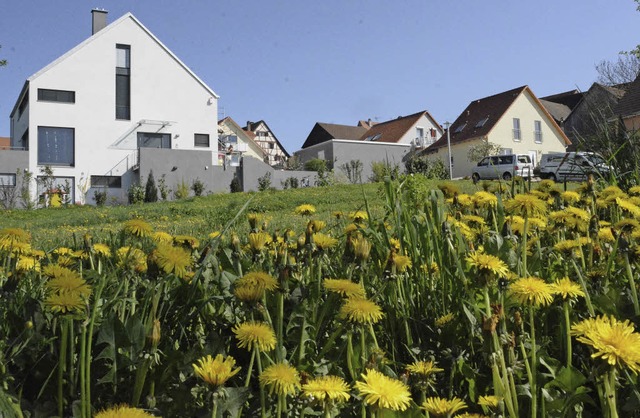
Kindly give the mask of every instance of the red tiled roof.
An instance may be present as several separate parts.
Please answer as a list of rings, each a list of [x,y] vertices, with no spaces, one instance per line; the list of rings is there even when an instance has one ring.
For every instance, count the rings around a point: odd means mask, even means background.
[[[631,116],[640,114],[640,74],[630,86],[627,92],[619,101],[617,105],[614,109],[614,113],[619,116],[623,117],[627,116]]]
[[[425,110],[417,113],[377,124],[373,126],[361,136],[360,140],[370,140],[374,138],[375,142],[397,143],[420,118],[428,114]]]

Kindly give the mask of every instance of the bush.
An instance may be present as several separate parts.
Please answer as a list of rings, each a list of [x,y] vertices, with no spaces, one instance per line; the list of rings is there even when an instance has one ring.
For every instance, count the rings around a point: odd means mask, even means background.
[[[397,179],[399,175],[399,167],[396,165],[391,165],[391,163],[387,161],[381,161],[377,162],[371,162],[372,174],[370,178],[369,178],[371,182],[380,182],[384,181],[385,177],[389,177],[392,181],[393,180]]]
[[[149,203],[158,201],[158,193],[154,178],[152,170],[150,172],[146,184],[145,188],[145,192],[144,201]]]
[[[294,177],[288,177],[282,184],[284,189],[288,189],[290,188],[294,189],[299,187],[299,182],[298,178]]]
[[[363,165],[360,160],[351,160],[350,162],[342,164],[340,167],[341,169],[346,175],[350,183],[354,184],[362,182],[362,175]]]
[[[129,187],[128,192],[128,203],[133,204],[143,203],[145,199],[145,188],[138,184],[134,184]]]
[[[160,195],[163,201],[166,201],[168,198],[170,190],[167,186],[166,183],[166,176],[164,173],[159,180],[158,183],[158,188],[160,192]]]
[[[323,173],[328,169],[328,165],[326,160],[315,158],[305,162],[304,166],[304,170],[307,171],[314,171],[319,173]]]
[[[94,199],[97,206],[101,207],[105,205],[107,198],[107,191],[103,189],[99,189],[101,190],[95,190],[94,193]]]
[[[191,186],[191,190],[193,191],[195,196],[202,196],[205,186],[203,182],[198,179],[194,180]]]
[[[242,192],[242,187],[239,178],[236,176],[235,175],[230,184],[230,192],[233,193]]]
[[[187,183],[183,180],[177,185],[177,186],[175,190],[174,191],[174,195],[175,199],[179,200],[187,198],[189,195],[189,187]]]
[[[266,172],[264,176],[258,178],[258,190],[260,191],[264,191],[268,190],[271,186],[271,172]]]
[[[448,179],[448,172],[444,162],[442,159],[431,160],[425,157],[415,157],[408,160],[405,164],[406,174],[421,174],[430,179]]]

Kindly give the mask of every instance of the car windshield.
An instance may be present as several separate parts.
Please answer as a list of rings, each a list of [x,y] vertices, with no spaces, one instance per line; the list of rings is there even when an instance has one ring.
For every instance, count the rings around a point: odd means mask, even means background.
[[[605,165],[606,163],[606,161],[601,157],[597,155],[591,155],[587,158],[595,165]]]

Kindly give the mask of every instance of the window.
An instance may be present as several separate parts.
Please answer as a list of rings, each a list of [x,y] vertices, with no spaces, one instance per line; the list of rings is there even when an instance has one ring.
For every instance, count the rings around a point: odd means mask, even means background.
[[[17,148],[23,150],[28,150],[29,148],[29,129],[27,128],[20,139],[16,145]]]
[[[130,46],[118,44],[116,46],[116,92],[115,90],[116,119],[123,120],[130,120]]]
[[[454,131],[454,133],[458,133],[462,132],[465,128],[467,123],[466,122],[464,123],[463,124],[458,126]]]
[[[197,147],[209,147],[210,145],[209,135],[207,134],[194,134],[194,146]]]
[[[44,89],[38,89],[38,101],[45,101],[67,103],[75,103],[75,92],[73,91],[60,90]]]
[[[0,173],[0,187],[15,187],[16,185],[16,174],[6,173]]]
[[[258,131],[257,130],[256,135],[261,138],[266,138],[268,135],[266,131]]]
[[[520,141],[521,139],[520,123],[520,119],[518,118],[513,118],[513,139],[516,141]]]
[[[121,176],[100,176],[96,175],[91,177],[91,187],[98,187],[117,188],[121,188]]]
[[[543,136],[542,135],[542,128],[541,121],[536,120],[535,122],[534,120],[534,139],[536,143],[542,143]]]
[[[38,126],[38,165],[49,165],[74,166],[74,154],[75,132],[73,128],[51,127]]]
[[[424,128],[420,127],[417,127],[416,130],[416,137],[420,139],[424,138]]]
[[[148,133],[138,132],[137,137],[137,144],[138,148],[148,147],[151,148],[171,148],[171,134],[167,133]]]
[[[484,126],[488,120],[490,118],[486,117],[485,118],[481,120],[476,123],[475,128],[479,128]]]

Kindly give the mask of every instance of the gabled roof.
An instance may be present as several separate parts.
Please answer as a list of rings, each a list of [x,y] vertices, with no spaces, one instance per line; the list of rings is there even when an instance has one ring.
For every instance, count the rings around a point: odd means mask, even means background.
[[[315,125],[302,146],[303,149],[324,142],[334,139],[359,140],[366,131],[367,133],[367,128],[360,126],[352,126],[317,122]]]
[[[112,30],[125,20],[129,19],[135,23],[141,29],[155,42],[180,66],[210,94],[217,99],[219,96],[208,86],[192,71],[149,30],[132,14],[128,12],[101,30],[97,32],[43,68],[28,78],[23,88],[23,92],[17,102],[12,111],[13,114],[23,94],[26,90],[30,82],[38,78],[38,77],[67,59],[78,51]]]
[[[275,134],[264,120],[260,120],[256,122],[254,122],[248,121],[246,127],[242,128],[243,130],[248,131],[254,133],[257,128],[260,124],[264,124],[269,131],[280,148],[286,156],[288,159],[291,155],[289,154],[281,143],[277,138]]]
[[[540,98],[541,103],[552,116],[556,122],[556,123],[560,123],[566,120],[572,110],[568,106],[563,104],[545,100]]]
[[[539,98],[543,100],[550,102],[561,104],[567,106],[571,111],[582,99],[583,95],[584,94],[577,89],[572,90],[547,96]]]
[[[538,105],[541,111],[547,115],[550,121],[555,127],[558,133],[567,145],[570,141],[555,122],[552,115],[548,112],[540,101],[526,85],[494,95],[472,101],[449,128],[450,132],[450,142],[452,145],[475,139],[484,137],[489,134],[492,129],[520,95],[527,91]],[[429,153],[447,145],[447,135],[446,131],[437,141],[425,149],[424,152]]]
[[[229,124],[236,128],[241,134],[245,136],[245,139],[249,142],[253,143],[265,156],[266,152],[255,140],[255,133],[245,130],[241,127],[230,117],[226,117],[218,121],[218,125]]]
[[[628,90],[624,96],[620,99],[614,109],[614,113],[619,116],[624,117],[634,116],[640,114],[640,73],[638,76],[630,86]]]
[[[439,125],[427,111],[422,111],[417,113],[377,124],[371,127],[367,132],[362,135],[360,139],[365,141],[370,140],[374,140],[378,142],[396,143],[400,141],[405,134],[424,116],[431,120],[434,125],[439,127]]]

